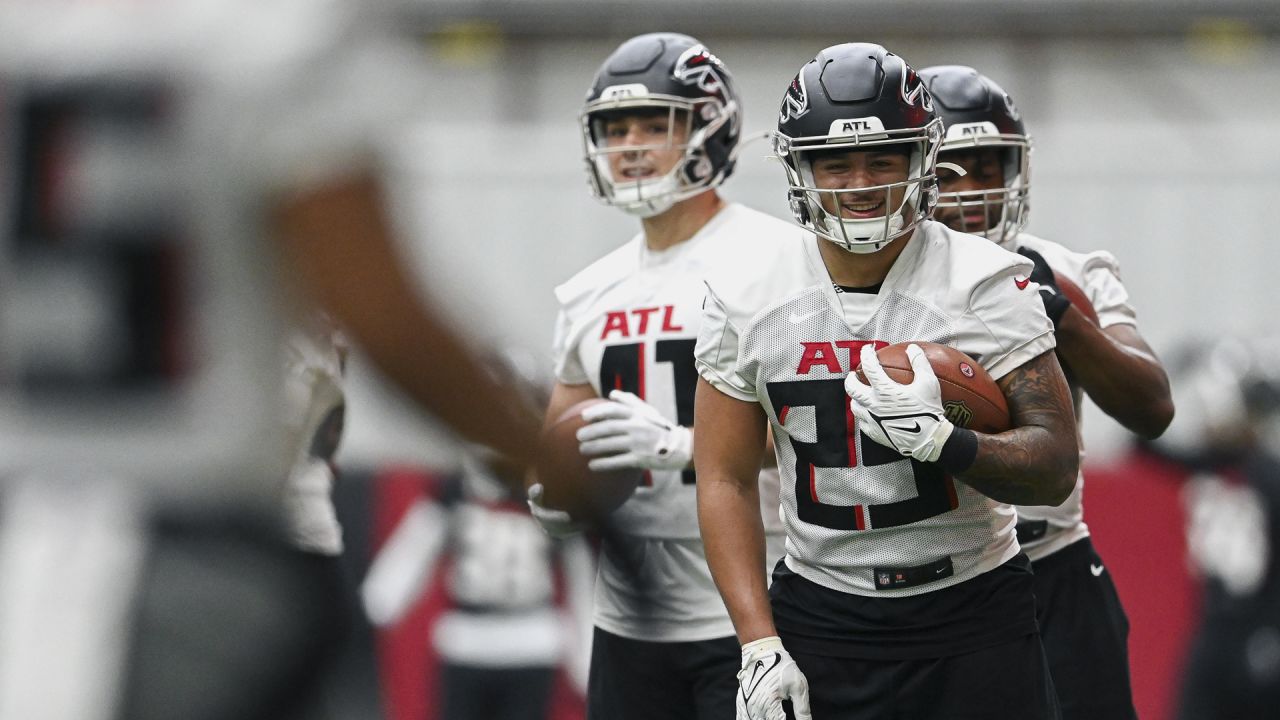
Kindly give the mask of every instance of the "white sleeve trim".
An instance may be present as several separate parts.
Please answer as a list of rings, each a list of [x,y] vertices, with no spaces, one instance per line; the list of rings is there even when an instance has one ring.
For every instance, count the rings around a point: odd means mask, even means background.
[[[1056,347],[1056,339],[1052,331],[1046,331],[1040,335],[1012,349],[986,368],[993,379],[998,380],[1013,370],[1031,360]]]
[[[741,401],[754,403],[758,402],[758,398],[753,394],[744,391],[734,386],[722,377],[713,369],[700,361],[696,361],[696,365],[699,375],[717,390],[728,396]]]

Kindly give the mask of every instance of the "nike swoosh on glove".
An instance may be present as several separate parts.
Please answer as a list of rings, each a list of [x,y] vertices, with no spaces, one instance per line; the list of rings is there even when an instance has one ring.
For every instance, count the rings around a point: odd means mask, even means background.
[[[693,455],[693,433],[688,429],[668,420],[655,408],[634,394],[619,390],[610,391],[608,402],[596,404],[582,411],[582,417],[589,423],[577,431],[580,452],[589,458],[588,467],[594,471],[608,471],[624,469],[678,470],[688,467]]]
[[[812,720],[807,680],[776,635],[745,644],[742,648],[742,666],[738,674],[739,688],[735,702],[736,720],[788,720],[782,703],[789,700],[796,720]]]
[[[914,373],[911,384],[898,383],[886,374],[870,344],[861,349],[861,368],[869,384],[863,384],[853,372],[846,377],[845,388],[851,399],[851,409],[861,430],[874,441],[923,462],[936,462],[955,426],[944,417],[939,382],[925,354],[918,345],[910,344],[906,351]]]

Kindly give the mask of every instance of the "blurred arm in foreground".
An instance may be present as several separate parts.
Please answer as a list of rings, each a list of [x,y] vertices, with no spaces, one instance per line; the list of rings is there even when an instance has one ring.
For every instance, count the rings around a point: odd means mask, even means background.
[[[275,210],[275,228],[288,266],[298,271],[305,289],[351,333],[378,366],[420,405],[463,436],[493,448],[512,459],[532,462],[541,421],[537,411],[518,400],[520,394],[507,386],[503,379],[489,372],[477,354],[429,303],[420,301],[396,254],[377,182],[372,176],[359,174],[289,196]]]

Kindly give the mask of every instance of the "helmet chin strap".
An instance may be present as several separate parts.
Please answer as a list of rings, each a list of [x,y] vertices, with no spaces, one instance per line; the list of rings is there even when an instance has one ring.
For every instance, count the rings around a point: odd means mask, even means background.
[[[856,254],[869,254],[879,251],[900,234],[907,225],[902,213],[910,206],[915,213],[919,212],[918,199],[919,185],[909,191],[899,207],[887,217],[861,220],[847,220],[823,210],[824,217],[823,222],[835,244],[848,252]],[[860,241],[855,243],[851,239]]]
[[[658,215],[671,208],[677,200],[678,181],[675,176],[677,169],[673,169],[659,180],[646,184],[641,182],[625,183],[611,183],[612,204],[630,214],[644,219]]]
[[[858,243],[836,241],[846,251],[857,254],[869,254],[879,251],[895,236],[901,231],[905,224],[902,217],[901,208],[886,220],[882,218],[867,220],[845,220],[828,215],[826,224],[832,236],[866,240]],[[868,231],[872,226],[874,230]]]
[[[620,209],[629,214],[642,219],[654,217],[665,212],[675,204],[675,200],[672,196],[668,195],[659,198],[620,205]]]

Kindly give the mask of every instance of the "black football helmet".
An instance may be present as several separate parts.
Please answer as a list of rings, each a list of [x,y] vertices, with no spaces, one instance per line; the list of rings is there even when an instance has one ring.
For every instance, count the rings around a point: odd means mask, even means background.
[[[877,251],[894,239],[910,233],[928,215],[936,197],[935,163],[943,131],[927,90],[905,60],[876,44],[850,43],[828,47],[800,69],[784,95],[773,146],[788,175],[790,205],[797,222],[851,252],[866,253]],[[812,164],[815,156],[825,151],[885,148],[902,146],[909,151],[910,167],[906,181],[867,188],[821,189],[815,186]],[[822,207],[821,198],[828,194],[838,201],[840,192],[884,191],[887,209],[883,218],[849,220]],[[897,208],[888,207],[892,189],[905,187],[904,199]]]
[[[956,229],[985,236],[1006,247],[1012,247],[1026,222],[1029,208],[1031,142],[1020,115],[1008,94],[997,84],[971,67],[956,65],[930,67],[921,71],[920,75],[933,97],[936,108],[944,123],[945,134],[941,152],[944,162],[947,153],[982,148],[997,148],[1002,152],[1004,188],[941,193],[938,208],[983,208],[985,217],[996,219],[987,227],[960,227]]]
[[[580,118],[590,185],[597,199],[642,217],[650,217],[669,209],[674,203],[719,185],[732,173],[741,124],[741,105],[731,78],[722,62],[693,37],[672,33],[650,33],[627,40],[607,58],[595,75]],[[658,145],[606,147],[603,134],[604,122],[613,115],[651,109],[667,112],[670,129],[666,144]],[[627,182],[615,181],[609,168],[610,154],[672,148],[682,150],[683,157],[670,172],[660,177]],[[686,142],[674,143],[674,130],[679,122],[686,124]]]

